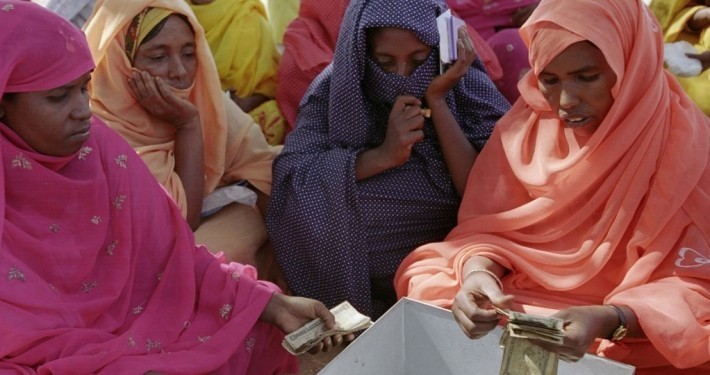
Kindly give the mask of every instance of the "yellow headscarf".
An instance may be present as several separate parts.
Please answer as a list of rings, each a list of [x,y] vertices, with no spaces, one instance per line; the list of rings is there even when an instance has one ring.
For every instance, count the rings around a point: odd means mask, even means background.
[[[160,8],[147,8],[134,17],[126,34],[126,53],[130,60],[133,61],[138,48],[151,31],[162,21],[172,14],[174,13],[168,9]]]

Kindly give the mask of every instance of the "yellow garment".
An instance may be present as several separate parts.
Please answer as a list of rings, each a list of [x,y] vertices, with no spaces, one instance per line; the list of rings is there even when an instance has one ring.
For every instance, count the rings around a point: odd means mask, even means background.
[[[200,23],[205,28],[205,34],[216,63],[223,90],[235,91],[239,97],[246,97],[258,94],[262,94],[270,98],[275,96],[277,83],[276,76],[280,56],[276,50],[272,35],[272,30],[264,7],[260,0],[215,0],[211,3],[203,5],[190,5]]]
[[[300,3],[300,0],[268,0],[268,6],[269,16],[273,30],[273,36],[274,40],[277,45],[283,45],[283,37],[288,24],[295,19],[298,15]]]
[[[668,43],[683,40],[693,44],[696,49],[699,53],[710,50],[710,28],[706,28],[699,33],[693,33],[688,30],[687,24],[690,20],[696,11],[705,7],[696,3],[691,0],[652,0],[650,6],[662,26],[664,34],[664,42]],[[710,116],[710,69],[706,69],[699,76],[691,77],[683,77],[675,76],[686,92],[691,98],[703,111],[706,115]]]
[[[260,0],[216,0],[211,3],[203,5],[189,4],[203,28],[215,61],[223,90],[230,90],[240,97],[246,97],[261,94],[269,98],[275,98],[277,83],[277,71],[280,57],[274,42],[272,32],[264,6]],[[277,106],[275,100],[272,99],[249,113],[260,126],[265,137],[270,145],[278,145],[283,143],[286,126],[286,121]]]
[[[132,68],[125,51],[126,33],[134,17],[148,7],[164,8],[186,16],[194,31],[198,67],[192,88],[186,92],[186,99],[192,102],[198,109],[202,126],[204,149],[205,194],[209,194],[219,187],[241,180],[248,180],[251,185],[266,194],[270,194],[272,161],[281,149],[267,144],[258,125],[231,100],[221,89],[213,59],[202,28],[187,4],[183,1],[163,0],[132,0],[112,1],[98,0],[94,14],[87,24],[85,31],[96,66],[89,88],[92,110],[110,126],[126,139],[146,163],[153,174],[172,196],[186,216],[186,195],[181,181],[174,169],[175,164],[174,149],[175,127],[151,116],[135,99],[127,82]],[[231,255],[230,259],[252,258],[258,248],[243,249],[250,241],[239,239],[233,242],[235,249],[211,248],[212,251],[224,251]],[[263,236],[254,230],[254,235]]]

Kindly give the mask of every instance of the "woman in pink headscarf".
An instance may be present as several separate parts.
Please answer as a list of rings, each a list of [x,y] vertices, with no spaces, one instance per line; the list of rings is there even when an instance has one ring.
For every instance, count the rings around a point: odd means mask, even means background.
[[[564,343],[546,347],[574,360],[588,351],[636,366],[638,374],[698,374],[710,371],[710,170],[709,165],[710,121],[689,98],[670,73],[664,71],[661,28],[642,1],[614,0],[543,1],[520,31],[530,50],[531,71],[520,81],[521,98],[496,126],[492,136],[473,167],[459,214],[459,224],[443,242],[420,246],[404,260],[395,278],[397,293],[450,308],[467,336],[474,338],[487,334],[500,320],[492,306],[544,315],[553,315],[565,321]]]
[[[281,347],[284,332],[290,332],[312,319],[320,317],[332,328],[335,319],[321,303],[308,299],[283,296],[270,284],[256,280],[253,268],[215,258],[203,247],[195,247],[193,234],[176,205],[151,174],[138,155],[123,139],[90,113],[87,86],[94,64],[82,31],[50,11],[32,3],[15,0],[0,0],[0,192],[0,239],[0,373],[104,374],[183,373],[271,374],[297,371],[297,361]]]

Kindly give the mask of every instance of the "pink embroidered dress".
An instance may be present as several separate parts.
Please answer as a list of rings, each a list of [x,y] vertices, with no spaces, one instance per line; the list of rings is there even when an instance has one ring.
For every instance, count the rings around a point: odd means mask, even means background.
[[[222,373],[237,374],[266,374],[298,371],[295,359],[281,348],[282,333],[275,327],[258,320],[276,287],[256,280],[253,268],[222,261],[194,243],[194,238],[179,210],[131,147],[97,118],[91,119],[91,135],[77,153],[61,157],[39,154],[0,120],[0,237],[0,373],[43,374],[141,374],[151,371],[174,374]],[[94,68],[82,31],[37,4],[12,0],[0,0],[0,94],[49,90],[76,79]]]

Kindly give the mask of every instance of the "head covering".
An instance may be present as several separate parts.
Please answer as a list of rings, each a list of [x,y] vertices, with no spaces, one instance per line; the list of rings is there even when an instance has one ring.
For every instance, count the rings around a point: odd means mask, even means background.
[[[401,259],[418,244],[442,239],[454,225],[460,198],[453,185],[432,120],[425,120],[424,140],[413,145],[411,155],[405,164],[359,181],[355,177],[355,164],[358,154],[381,145],[386,137],[388,118],[396,96],[410,94],[422,99],[425,90],[438,73],[439,63],[436,17],[447,9],[440,0],[353,0],[345,13],[332,64],[317,77],[302,102],[296,128],[289,134],[283,151],[274,164],[274,192],[270,200],[267,226],[271,240],[290,287],[297,293],[319,299],[332,306],[346,299],[359,309],[373,316],[383,313],[387,305],[373,306],[372,289],[384,290],[379,302],[394,298],[391,281],[394,272]],[[478,59],[446,97],[446,102],[467,140],[478,149],[483,147],[495,123],[509,106],[487,75]],[[367,29],[393,26],[408,30],[433,49],[426,61],[406,77],[386,73],[368,57]]]
[[[0,6],[0,23],[3,31],[0,37],[2,47],[2,66],[0,66],[0,93],[38,91],[53,89],[73,80],[95,67],[86,47],[86,40],[83,33],[77,27],[58,18],[47,16],[51,12],[38,5],[17,1],[1,1]],[[27,49],[28,43],[36,48]],[[40,19],[47,22],[36,22]],[[50,43],[50,39],[56,42]]]
[[[631,306],[654,347],[676,366],[689,367],[707,361],[707,326],[702,327],[692,311],[707,310],[708,264],[680,266],[687,246],[708,259],[710,175],[708,171],[709,121],[663,68],[662,36],[659,25],[646,6],[639,1],[617,0],[585,0],[567,1],[543,0],[520,32],[530,50],[532,70],[520,82],[521,99],[497,125],[491,139],[473,167],[459,214],[459,224],[442,243],[421,246],[404,261],[397,275],[398,293],[449,305],[459,289],[464,262],[474,255],[484,255],[497,261],[513,272],[503,280],[508,292],[516,295],[516,301],[549,307],[566,307],[560,300],[582,305],[614,302]],[[549,106],[538,88],[536,74],[561,52],[579,40],[587,40],[600,49],[618,79],[610,92],[615,101],[597,131],[582,145]],[[643,366],[648,359],[639,355],[634,358],[615,358]],[[694,294],[705,286],[704,298]],[[668,322],[667,316],[679,317],[677,321]]]
[[[150,115],[136,100],[127,82],[133,68],[126,54],[126,37],[134,19],[148,8],[163,9],[147,12],[148,17],[156,13],[160,19],[166,12],[185,16],[194,33],[198,66],[192,88],[175,93],[193,103],[199,111],[204,147],[205,195],[211,192],[221,183],[245,179],[264,193],[270,193],[270,165],[276,151],[264,143],[264,149],[260,149],[257,140],[251,140],[251,122],[222,92],[214,61],[201,26],[185,1],[161,0],[98,0],[94,14],[86,26],[86,32],[96,67],[90,86],[92,110],[128,141],[142,157],[160,183],[166,187],[182,209],[186,213],[186,197],[180,178],[174,170],[175,161],[174,152],[175,127]],[[240,160],[229,158],[236,155],[242,155]]]
[[[0,308],[2,340],[0,347],[0,373],[145,373],[152,370],[163,373],[279,373],[296,371],[296,360],[279,346],[283,336],[276,328],[257,321],[276,288],[256,281],[253,267],[225,263],[195,244],[194,236],[179,211],[130,146],[94,116],[91,125],[91,134],[77,154],[57,157],[37,153],[10,128],[0,123]],[[0,93],[45,90],[64,85],[94,68],[89,49],[80,30],[55,14],[35,4],[13,0],[0,0]],[[259,353],[268,353],[268,360],[258,360]]]
[[[135,59],[135,55],[139,47],[145,39],[153,30],[153,29],[174,12],[163,8],[145,8],[144,10],[133,18],[126,34],[125,46],[126,50],[126,54],[132,63]]]

